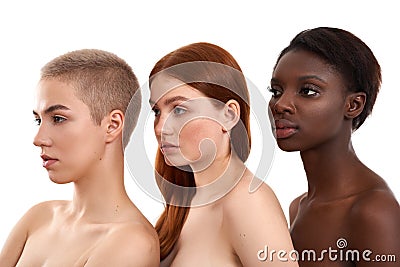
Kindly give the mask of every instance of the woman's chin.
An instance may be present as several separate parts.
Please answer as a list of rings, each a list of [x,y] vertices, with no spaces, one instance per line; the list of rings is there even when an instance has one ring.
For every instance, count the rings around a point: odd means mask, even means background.
[[[172,160],[167,157],[164,157],[165,162],[168,166],[177,167],[177,168],[187,165],[187,163],[180,162]]]
[[[297,146],[291,145],[287,143],[283,142],[279,142],[279,140],[277,143],[279,148],[283,151],[288,152],[294,152],[299,151],[299,148]]]
[[[68,179],[64,177],[49,176],[49,179],[53,182],[57,184],[66,184],[74,181],[72,179]]]

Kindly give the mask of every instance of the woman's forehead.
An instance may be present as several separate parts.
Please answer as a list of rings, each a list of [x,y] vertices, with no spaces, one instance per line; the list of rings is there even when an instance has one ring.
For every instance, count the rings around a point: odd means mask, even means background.
[[[152,105],[161,103],[173,98],[180,98],[183,100],[187,99],[188,100],[198,98],[202,98],[207,97],[203,93],[191,86],[175,78],[168,76],[163,75],[163,76],[155,78],[152,82],[150,90],[150,99],[149,101]]]

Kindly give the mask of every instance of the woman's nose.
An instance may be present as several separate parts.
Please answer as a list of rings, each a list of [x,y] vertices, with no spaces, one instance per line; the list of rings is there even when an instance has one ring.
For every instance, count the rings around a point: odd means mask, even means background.
[[[50,137],[49,136],[46,132],[47,132],[43,124],[38,126],[38,130],[34,138],[33,143],[36,146],[41,147],[46,146],[50,146],[52,142]]]
[[[168,116],[161,115],[155,120],[154,125],[154,130],[157,137],[161,137],[163,135],[170,135],[173,133],[173,129],[171,120],[168,119]]]
[[[288,93],[283,92],[280,96],[276,98],[272,98],[270,102],[270,106],[273,113],[280,114],[285,113],[289,113],[291,114],[295,112],[295,108],[293,96]]]

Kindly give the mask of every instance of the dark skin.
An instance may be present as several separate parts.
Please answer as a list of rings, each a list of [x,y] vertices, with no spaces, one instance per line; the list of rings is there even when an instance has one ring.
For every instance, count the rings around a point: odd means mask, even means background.
[[[290,214],[291,234],[295,248],[299,253],[301,259],[303,250],[316,250],[316,260],[306,254],[303,261],[298,262],[301,267],[322,266],[342,267],[353,266],[361,267],[368,266],[399,266],[400,258],[400,207],[393,194],[382,178],[367,167],[357,157],[351,143],[352,120],[360,114],[365,104],[365,94],[348,92],[343,77],[323,60],[311,52],[298,50],[289,52],[282,57],[275,68],[271,82],[271,89],[273,96],[269,102],[274,118],[276,128],[275,132],[278,145],[283,151],[300,151],[308,182],[308,191],[294,200],[290,206]],[[385,255],[386,259],[395,255],[396,261],[377,262],[376,255]],[[338,248],[336,241],[343,237],[347,242],[347,246]],[[355,260],[357,255],[346,254],[346,250],[358,250],[360,260]],[[367,249],[373,252],[363,252]],[[324,259],[318,262],[318,258]]]

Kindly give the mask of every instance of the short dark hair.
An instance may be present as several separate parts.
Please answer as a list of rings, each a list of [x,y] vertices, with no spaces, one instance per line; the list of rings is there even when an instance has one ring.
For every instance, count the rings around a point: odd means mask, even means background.
[[[295,36],[287,47],[281,51],[274,68],[275,69],[280,59],[288,52],[294,50],[302,50],[312,52],[324,60],[336,70],[344,78],[348,91],[353,92],[364,92],[366,95],[366,102],[363,110],[360,115],[353,119],[352,126],[353,132],[361,126],[372,111],[376,98],[380,88],[382,79],[380,66],[371,49],[360,39],[353,34],[342,29],[327,27],[319,27],[314,29],[304,30]]]

